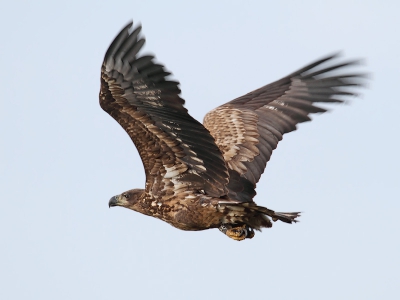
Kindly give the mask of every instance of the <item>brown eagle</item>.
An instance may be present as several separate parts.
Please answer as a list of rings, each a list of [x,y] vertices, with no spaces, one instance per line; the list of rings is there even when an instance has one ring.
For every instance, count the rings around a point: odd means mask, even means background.
[[[131,29],[132,21],[116,37],[106,52],[101,72],[100,106],[124,128],[137,148],[145,169],[146,181],[144,189],[132,189],[110,199],[109,206],[121,206],[162,220],[179,229],[193,231],[217,228],[235,241],[254,237],[254,230],[272,227],[272,221],[279,220],[288,223],[296,222],[299,212],[281,213],[257,205],[253,200],[256,186],[273,151],[284,134],[295,130],[298,123],[310,121],[309,113],[324,113],[326,109],[315,106],[314,103],[334,103],[343,102],[343,96],[355,95],[349,88],[362,85],[363,75],[354,73],[339,75],[336,71],[357,62],[335,63],[326,67],[325,63],[333,61],[338,55],[330,56],[315,62],[277,81],[262,87],[216,108],[206,115],[202,124],[193,118],[184,106],[185,101],[180,97],[179,82],[167,79],[171,73],[165,71],[163,65],[155,63],[152,55],[137,55],[146,40],[140,36],[141,26]]]

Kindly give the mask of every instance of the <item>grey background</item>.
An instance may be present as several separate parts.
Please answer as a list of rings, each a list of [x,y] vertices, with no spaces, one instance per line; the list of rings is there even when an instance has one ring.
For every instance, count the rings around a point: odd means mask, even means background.
[[[399,142],[400,26],[398,1],[130,1],[3,1],[0,22],[1,147],[0,270],[0,299],[374,299],[398,299],[400,278],[399,205]],[[109,209],[107,204],[110,197],[127,189],[144,186],[144,174],[138,154],[126,133],[98,105],[99,77],[103,55],[115,35],[131,19],[142,24],[147,41],[144,52],[152,52],[179,79],[190,113],[199,120],[212,108],[279,78],[325,55],[344,49],[345,58],[365,58],[365,65],[355,69],[372,73],[371,85],[348,105],[334,106],[331,113],[314,117],[313,122],[300,125],[298,131],[285,136],[275,152],[258,186],[256,202],[278,211],[304,211],[299,223],[293,226],[277,222],[273,228],[256,234],[253,240],[238,243],[229,239],[216,230],[197,232],[180,231],[160,221],[121,208]]]

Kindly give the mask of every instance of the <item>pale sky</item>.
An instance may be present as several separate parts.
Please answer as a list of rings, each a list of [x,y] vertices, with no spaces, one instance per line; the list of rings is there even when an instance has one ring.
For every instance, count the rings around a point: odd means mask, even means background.
[[[196,3],[188,1],[72,1],[10,1],[3,3],[0,21],[1,109],[1,190],[3,201],[0,211],[0,299],[281,299],[396,299],[400,293],[400,239],[399,124],[400,101],[398,89],[400,82],[400,3],[396,1],[200,1]],[[313,117],[313,122],[299,125],[299,130],[284,136],[257,187],[256,203],[278,211],[303,211],[299,224],[292,225],[276,222],[273,228],[257,232],[254,239],[236,243],[216,230],[184,232],[158,220],[121,208],[108,208],[109,197],[131,188],[143,188],[145,179],[141,161],[134,146],[125,132],[98,104],[100,67],[107,47],[121,28],[131,19],[142,24],[147,42],[143,51],[153,53],[180,82],[188,110],[198,120],[215,107],[282,77],[315,60],[337,51],[343,51],[343,60],[361,58],[365,62],[354,70],[371,73],[369,87],[346,105],[331,106],[331,112]]]

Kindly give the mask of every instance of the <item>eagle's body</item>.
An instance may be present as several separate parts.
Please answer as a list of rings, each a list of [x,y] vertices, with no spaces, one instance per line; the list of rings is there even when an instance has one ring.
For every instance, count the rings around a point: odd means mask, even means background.
[[[137,192],[139,193],[138,201],[132,207],[134,210],[142,213],[162,220],[181,230],[195,231],[219,227],[224,216],[223,212],[218,206],[219,198],[215,199],[199,193],[187,191],[185,195],[175,196],[168,199],[155,199],[144,192],[144,189]]]
[[[270,218],[288,223],[295,222],[300,213],[277,213],[254,203],[255,188],[273,151],[284,134],[296,129],[296,124],[310,120],[308,114],[327,111],[312,104],[316,102],[342,102],[340,97],[354,94],[345,88],[360,85],[361,74],[330,75],[329,72],[355,63],[353,62],[325,67],[320,66],[336,56],[327,57],[277,81],[227,103],[209,112],[205,117],[204,126],[189,115],[179,94],[178,82],[167,80],[169,73],[164,71],[164,67],[153,62],[153,56],[137,56],[145,40],[139,37],[141,27],[129,32],[132,22],[122,30],[109,47],[102,66],[101,75],[100,106],[108,113],[125,129],[137,148],[143,163],[146,175],[145,189],[134,189],[111,198],[109,205],[125,207],[162,220],[181,230],[200,230],[217,228],[233,239],[240,240],[254,237],[254,230],[272,226]]]
[[[159,197],[155,198],[146,193],[145,190],[136,189],[125,192],[121,195],[115,197],[123,197],[126,193],[130,202],[118,199],[119,205],[162,220],[181,230],[195,231],[221,227],[221,224],[235,224],[242,223],[247,224],[249,228],[260,230],[263,227],[271,227],[272,225],[269,219],[264,215],[266,211],[269,213],[274,213],[266,208],[259,207],[253,203],[240,203],[230,200],[223,200],[220,198],[211,197],[195,191],[187,190],[182,194],[170,197]],[[115,202],[118,200],[113,197],[110,202]]]

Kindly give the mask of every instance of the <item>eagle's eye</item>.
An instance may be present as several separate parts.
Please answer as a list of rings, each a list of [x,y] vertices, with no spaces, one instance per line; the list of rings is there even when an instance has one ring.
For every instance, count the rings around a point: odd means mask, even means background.
[[[127,200],[129,198],[129,194],[125,193],[123,195]]]

